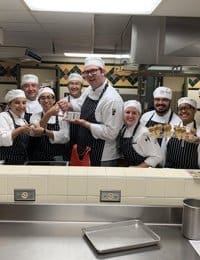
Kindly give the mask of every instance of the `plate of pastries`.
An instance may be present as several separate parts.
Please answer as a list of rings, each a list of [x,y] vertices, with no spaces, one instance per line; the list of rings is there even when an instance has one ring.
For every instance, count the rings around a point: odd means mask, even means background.
[[[199,138],[196,135],[196,129],[192,128],[193,129],[188,129],[187,127],[183,126],[173,126],[169,124],[156,124],[156,125],[149,127],[148,128],[149,132],[152,137],[158,138],[162,138],[164,137],[169,138],[174,137],[180,140],[184,140],[192,142],[199,142]]]

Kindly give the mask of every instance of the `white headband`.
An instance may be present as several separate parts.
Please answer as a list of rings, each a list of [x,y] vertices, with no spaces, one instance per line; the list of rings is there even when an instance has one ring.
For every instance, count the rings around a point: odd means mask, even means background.
[[[92,57],[87,57],[85,60],[85,62],[84,67],[92,65],[96,66],[100,68],[104,68],[105,66],[105,64],[103,60],[99,57],[94,57],[90,56]]]
[[[161,86],[162,87],[158,87],[154,90],[153,94],[154,98],[166,98],[170,100],[172,99],[172,91],[171,89],[167,87]]]
[[[126,108],[131,107],[133,107],[137,109],[140,114],[141,114],[142,110],[140,102],[139,102],[135,100],[131,100],[124,102],[124,110],[125,112]]]
[[[196,100],[192,99],[188,97],[183,97],[179,99],[178,102],[178,106],[181,106],[179,105],[186,103],[184,104],[189,104],[190,105],[196,109],[197,108],[197,104]]]
[[[20,89],[13,89],[9,91],[8,91],[4,98],[6,103],[8,103],[15,99],[16,98],[23,98],[27,99],[26,98],[24,91]]]
[[[83,79],[81,75],[77,73],[71,73],[68,78],[69,83],[71,81],[78,81],[82,84],[83,83]]]
[[[21,82],[21,86],[23,86],[23,85],[28,83],[39,84],[39,80],[37,76],[32,74],[26,74],[22,76]]]
[[[43,87],[39,89],[38,98],[44,93],[48,93],[54,96],[55,96],[55,93],[54,92],[51,88],[47,87]]]

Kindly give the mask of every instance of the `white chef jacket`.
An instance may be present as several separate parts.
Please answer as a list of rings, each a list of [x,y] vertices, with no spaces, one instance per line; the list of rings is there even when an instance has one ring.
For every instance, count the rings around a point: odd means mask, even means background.
[[[38,113],[42,111],[42,108],[38,101],[39,100],[36,100],[32,101],[27,99],[26,108],[26,113],[32,114],[34,113]]]
[[[62,144],[67,143],[69,140],[69,123],[63,120],[62,121],[62,117],[58,117],[60,129],[59,131],[53,131],[54,139],[55,140],[49,139],[49,141],[53,144],[57,143]],[[39,113],[35,113],[31,116],[30,121],[30,123],[32,123],[38,126],[42,116],[42,112]],[[56,122],[56,116],[51,116],[49,119],[48,123],[51,124],[55,124]]]
[[[155,110],[149,111],[145,113],[141,116],[140,122],[145,126],[150,119],[151,117],[151,120],[157,122],[161,124],[165,124],[178,125],[181,123],[181,119],[179,118],[177,114],[173,113],[173,115],[171,120],[169,123],[169,119],[172,112],[170,108],[169,110],[165,115],[161,116],[158,115]],[[152,116],[153,114],[153,118]]]
[[[143,161],[152,167],[156,167],[163,159],[161,154],[161,150],[160,146],[155,138],[151,137],[147,128],[140,124],[138,127],[136,132],[132,140],[132,145],[135,151],[140,155],[147,158]],[[123,138],[128,138],[132,136],[135,126],[136,128],[137,123],[136,122],[133,126],[129,127],[126,128]]]
[[[155,110],[149,111],[145,113],[141,116],[140,122],[141,122],[145,127],[147,123],[150,119],[153,121],[157,122],[161,124],[169,124],[173,126],[178,125],[182,122],[181,120],[176,113],[173,113],[172,117],[170,121],[169,123],[169,121],[172,110],[170,108],[169,110],[165,115],[161,116],[158,115]],[[167,139],[163,137],[161,145],[161,149],[163,161],[161,164],[163,167],[165,163],[166,145]]]
[[[105,143],[101,161],[106,161],[113,160],[119,158],[119,154],[117,148],[116,139],[121,128],[123,124],[123,101],[121,97],[116,90],[112,87],[109,82],[106,90],[100,100],[95,111],[95,118],[99,124],[91,123],[90,129],[91,133],[94,138],[99,139],[105,140]],[[71,101],[72,106],[74,111],[80,111],[81,107],[85,100],[87,96],[93,100],[97,100],[101,94],[104,88],[107,81],[107,79],[103,85],[94,90],[89,86],[83,93],[79,99],[79,101],[74,102],[74,100]]]
[[[10,116],[8,113],[9,112],[1,112],[0,115],[0,146],[11,146],[13,145],[12,132],[15,129],[12,118]],[[16,124],[21,126],[26,124],[26,122],[23,118],[16,116],[10,109],[9,111],[12,115],[14,119]]]

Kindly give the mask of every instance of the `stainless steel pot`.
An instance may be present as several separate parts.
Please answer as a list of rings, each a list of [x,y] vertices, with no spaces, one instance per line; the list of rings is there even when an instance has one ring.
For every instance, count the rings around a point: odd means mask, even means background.
[[[183,208],[182,227],[182,231],[184,236],[189,239],[196,240],[200,240],[200,199],[196,199],[188,198],[183,201]]]

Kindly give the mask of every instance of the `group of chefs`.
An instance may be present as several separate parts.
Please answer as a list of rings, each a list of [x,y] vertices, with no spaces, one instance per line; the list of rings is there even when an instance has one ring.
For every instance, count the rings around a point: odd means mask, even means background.
[[[154,104],[154,110],[142,113],[141,103],[136,100],[123,101],[121,97],[105,76],[105,64],[101,58],[91,56],[85,59],[82,75],[75,73],[70,74],[68,80],[69,96],[57,101],[53,89],[49,87],[39,87],[39,78],[31,73],[23,75],[21,81],[21,89],[13,89],[7,92],[5,99],[7,106],[6,110],[0,113],[0,159],[6,164],[24,164],[31,161],[70,161],[72,148],[75,144],[80,160],[84,155],[85,151],[90,147],[90,156],[91,166],[121,166],[118,159],[123,159],[123,166],[132,167],[161,167],[191,169],[198,169],[200,165],[200,129],[195,120],[195,114],[197,110],[197,104],[195,100],[184,96],[178,100],[178,114],[171,110],[172,90],[164,86],[157,87],[153,92]],[[82,93],[83,79],[87,81],[89,85]]]

